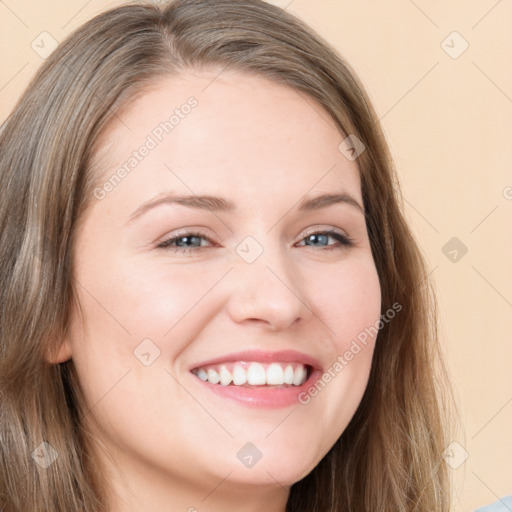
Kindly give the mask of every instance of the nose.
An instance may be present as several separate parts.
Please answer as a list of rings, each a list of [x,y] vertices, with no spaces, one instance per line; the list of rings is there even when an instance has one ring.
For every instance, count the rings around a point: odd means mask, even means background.
[[[308,320],[313,313],[305,295],[306,285],[304,278],[299,271],[285,254],[277,249],[270,254],[268,248],[256,261],[249,263],[240,259],[236,264],[231,276],[235,284],[231,292],[228,305],[229,314],[236,323],[260,323],[270,330],[277,331],[285,329],[298,322]]]

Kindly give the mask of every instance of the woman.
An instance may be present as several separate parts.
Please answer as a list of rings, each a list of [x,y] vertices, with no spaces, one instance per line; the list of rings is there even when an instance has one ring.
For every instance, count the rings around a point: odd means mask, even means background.
[[[2,189],[1,328],[2,455],[1,504],[2,511],[262,510],[275,511],[449,511],[449,492],[443,452],[449,441],[444,427],[444,373],[436,334],[435,307],[421,254],[400,211],[395,174],[382,133],[365,91],[345,61],[322,39],[289,13],[259,0],[178,0],[162,6],[132,4],[105,12],[78,29],[46,61],[18,103],[0,135],[0,184]]]

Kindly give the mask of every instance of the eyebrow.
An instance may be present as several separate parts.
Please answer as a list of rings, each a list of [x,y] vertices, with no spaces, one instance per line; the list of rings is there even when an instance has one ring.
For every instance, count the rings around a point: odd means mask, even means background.
[[[232,201],[228,199],[216,196],[206,195],[175,195],[170,193],[163,195],[159,195],[145,202],[132,213],[127,223],[129,225],[146,212],[162,204],[176,204],[192,208],[215,212],[231,212],[236,211],[236,204]],[[348,194],[343,193],[341,194],[324,194],[314,197],[304,197],[297,207],[298,211],[302,212],[318,210],[336,204],[346,204],[358,209],[364,216],[364,209],[355,198]]]

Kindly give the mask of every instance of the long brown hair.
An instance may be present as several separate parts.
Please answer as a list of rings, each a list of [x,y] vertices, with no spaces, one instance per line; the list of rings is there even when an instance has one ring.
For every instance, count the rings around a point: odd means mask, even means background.
[[[329,512],[447,512],[449,508],[448,474],[442,455],[448,439],[445,424],[448,386],[438,343],[436,305],[423,258],[403,216],[396,174],[379,122],[363,87],[347,63],[332,47],[299,19],[273,5],[257,0],[176,0],[162,6],[136,3],[109,10],[89,21],[68,37],[43,64],[0,131],[0,352],[0,508],[3,512],[24,511],[98,512],[107,509],[106,493],[93,456],[92,443],[83,420],[79,386],[72,361],[50,365],[47,355],[55,352],[64,335],[75,295],[72,262],[73,241],[77,227],[93,197],[95,178],[91,165],[102,129],[129,102],[160,76],[177,75],[184,70],[217,67],[253,72],[291,87],[324,106],[343,135],[355,135],[367,148],[358,158],[367,227],[381,286],[382,312],[401,304],[400,313],[380,328],[367,389],[355,415],[337,442],[310,474],[292,486],[286,511]],[[45,468],[36,463],[37,448],[56,460]]]

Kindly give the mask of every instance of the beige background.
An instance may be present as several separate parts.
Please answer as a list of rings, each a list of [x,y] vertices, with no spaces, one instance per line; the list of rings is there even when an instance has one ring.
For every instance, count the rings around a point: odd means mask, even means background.
[[[454,511],[469,511],[512,493],[512,274],[511,270],[512,240],[512,1],[508,0],[336,0],[276,0],[272,1],[304,19],[344,55],[366,85],[377,110],[397,164],[405,200],[406,213],[427,258],[438,292],[443,340],[458,398],[463,424],[449,463],[458,468],[450,470],[455,481]],[[4,0],[0,2],[0,121],[4,120],[43,59],[31,48],[45,31],[59,41],[79,25],[105,8],[122,3],[78,0],[36,2],[27,0]],[[453,236],[469,250],[464,256],[455,246],[441,250]],[[467,42],[469,47],[457,57]],[[462,463],[466,451],[469,457]]]

